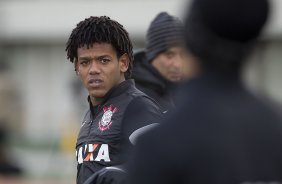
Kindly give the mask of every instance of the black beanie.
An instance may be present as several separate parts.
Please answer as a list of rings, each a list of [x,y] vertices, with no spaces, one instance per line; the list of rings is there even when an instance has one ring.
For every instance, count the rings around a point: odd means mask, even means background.
[[[183,40],[183,24],[180,20],[179,18],[172,16],[165,12],[160,12],[151,23],[147,32],[146,39],[145,47],[146,49],[146,56],[148,61],[150,62],[160,53],[173,46],[177,45],[182,44]]]
[[[193,0],[187,13],[185,23],[185,36],[186,44],[189,50],[200,59],[205,66],[215,66],[227,71],[239,69],[243,60],[253,47],[267,19],[269,10],[269,5],[267,0]]]

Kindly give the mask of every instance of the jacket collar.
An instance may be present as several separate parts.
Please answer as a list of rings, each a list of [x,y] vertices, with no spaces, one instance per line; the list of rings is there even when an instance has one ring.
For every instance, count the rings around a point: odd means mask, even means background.
[[[173,87],[172,82],[171,82],[167,80],[153,67],[151,63],[147,60],[146,55],[144,50],[140,50],[142,51],[139,51],[134,54],[134,59],[135,57],[132,75],[136,82],[152,87],[154,91],[157,91],[157,93],[162,94],[166,93],[166,92],[172,85]]]

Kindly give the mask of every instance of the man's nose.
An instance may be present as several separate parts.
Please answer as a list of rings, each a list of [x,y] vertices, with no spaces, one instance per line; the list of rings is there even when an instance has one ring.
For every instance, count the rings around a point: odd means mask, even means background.
[[[172,66],[176,68],[181,68],[182,66],[183,61],[182,57],[178,55],[178,56],[175,57],[172,63]]]
[[[100,68],[97,62],[93,61],[90,63],[89,73],[92,74],[96,74],[100,73]]]

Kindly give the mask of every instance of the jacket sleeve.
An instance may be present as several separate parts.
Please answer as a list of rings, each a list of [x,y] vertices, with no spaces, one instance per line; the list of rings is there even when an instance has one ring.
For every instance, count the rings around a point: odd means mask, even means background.
[[[154,102],[154,101],[147,97],[141,96],[143,97],[138,97],[133,100],[130,103],[127,108],[124,115],[123,122],[123,129],[122,133],[124,138],[132,144],[134,145],[138,137],[152,129],[160,123],[163,117],[162,113],[157,103]]]
[[[127,180],[128,177],[126,172],[123,170],[121,166],[112,166],[110,167],[105,167],[91,175],[83,184],[94,184],[92,183],[99,184],[126,184]]]

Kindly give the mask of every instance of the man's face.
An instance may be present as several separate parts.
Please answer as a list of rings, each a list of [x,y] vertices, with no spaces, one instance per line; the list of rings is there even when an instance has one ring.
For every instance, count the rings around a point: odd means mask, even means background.
[[[124,76],[124,72],[127,72],[129,60],[127,54],[122,55],[120,58],[117,58],[117,54],[115,50],[111,44],[105,43],[95,43],[92,47],[88,48],[85,45],[77,50],[77,60],[75,65],[77,72],[89,94],[92,101],[101,101],[108,91],[115,86],[125,80]]]
[[[179,46],[175,46],[170,48],[164,52],[160,53],[157,57],[153,59],[152,64],[160,73],[163,77],[172,82],[176,82],[181,80],[183,76],[183,74],[182,70],[183,64],[186,58],[186,53],[184,48]]]

